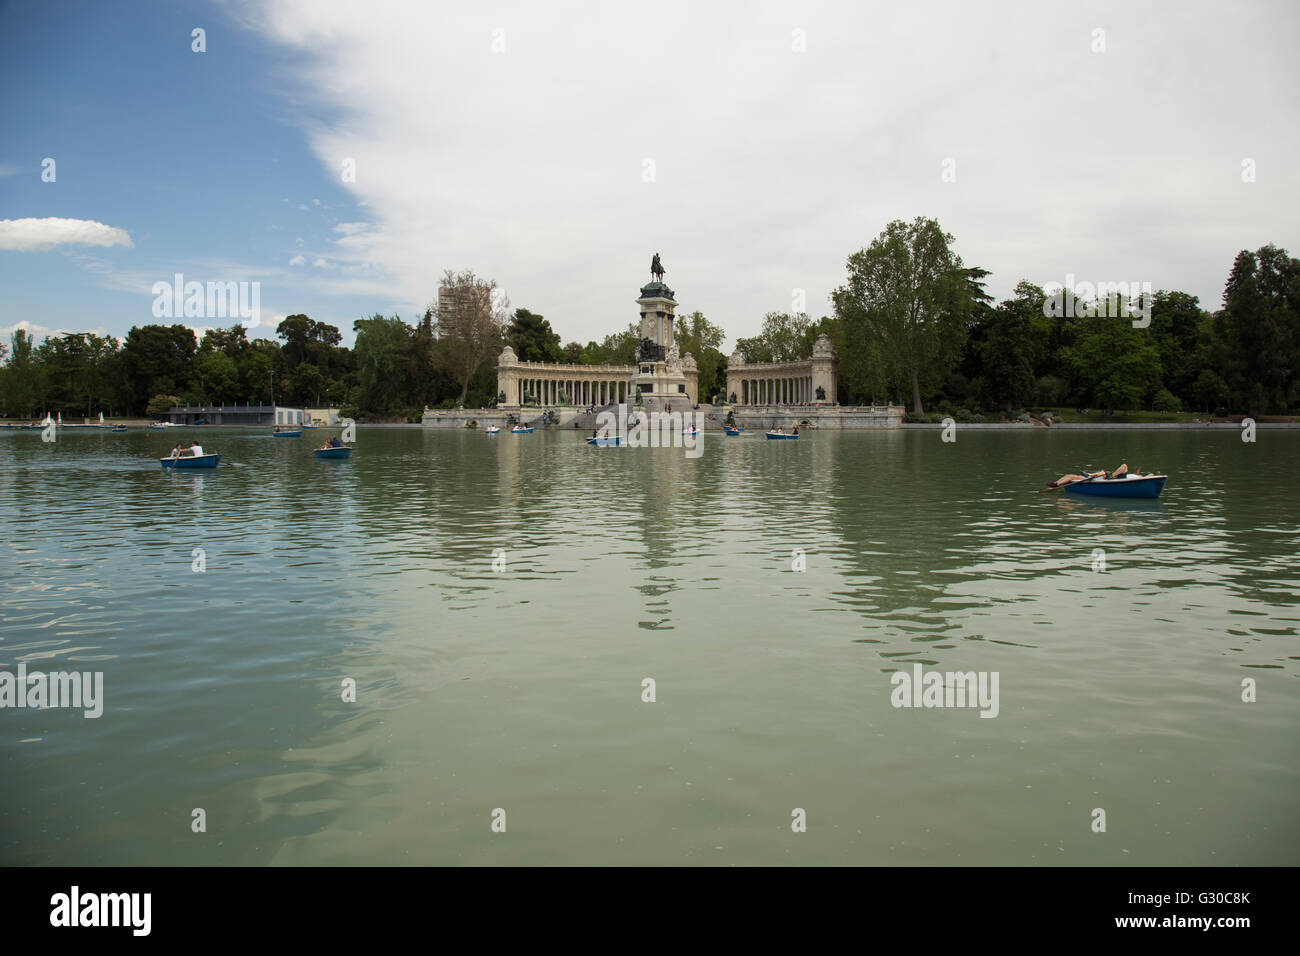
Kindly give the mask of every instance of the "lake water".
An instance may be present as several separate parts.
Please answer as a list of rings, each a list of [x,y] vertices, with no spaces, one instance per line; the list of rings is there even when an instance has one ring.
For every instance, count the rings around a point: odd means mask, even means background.
[[[934,431],[805,434],[795,443],[706,435],[698,459],[672,449],[588,449],[572,431],[490,438],[475,432],[360,427],[350,462],[315,461],[318,431],[297,442],[238,428],[194,430],[224,460],[217,472],[162,472],[156,463],[177,434],[0,434],[0,669],[103,671],[104,713],[96,720],[69,709],[0,709],[0,862],[12,864],[1300,864],[1300,639],[1299,431],[1261,430],[1254,445],[1229,432],[964,431],[949,445]],[[892,707],[891,674],[925,670],[998,673],[999,709]],[[1100,503],[1034,492],[1062,472],[1121,463],[1172,475],[1161,501]],[[206,811],[206,833],[191,832],[193,809]],[[342,701],[343,679],[356,680],[357,701]],[[791,832],[796,807],[806,812],[807,832]],[[1257,701],[1243,703],[1243,678],[1255,681]],[[491,830],[496,809],[505,810],[506,833]],[[643,679],[654,679],[655,702],[643,702]]]

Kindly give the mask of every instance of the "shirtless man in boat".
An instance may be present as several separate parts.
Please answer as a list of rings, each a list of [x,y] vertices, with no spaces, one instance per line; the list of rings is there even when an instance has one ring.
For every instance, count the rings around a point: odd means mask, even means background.
[[[1123,478],[1129,471],[1127,463],[1122,463],[1114,472],[1108,473],[1102,470],[1080,474],[1068,474],[1051,483],[1048,487],[1055,487],[1095,478],[1110,479]]]

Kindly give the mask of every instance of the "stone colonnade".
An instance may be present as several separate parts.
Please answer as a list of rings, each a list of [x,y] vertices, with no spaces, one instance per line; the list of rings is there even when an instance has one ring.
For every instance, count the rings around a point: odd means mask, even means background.
[[[727,370],[727,402],[734,405],[768,405],[837,404],[837,373],[838,359],[828,336],[823,333],[817,339],[809,359],[779,363],[748,363],[739,351],[732,353]]]
[[[525,400],[545,406],[570,405],[581,407],[633,401],[632,380],[637,370],[632,366],[588,366],[573,364],[518,362],[511,347],[506,347],[498,361],[498,403],[508,406],[521,406]]]
[[[736,404],[759,404],[766,405],[789,404],[811,404],[817,401],[813,384],[813,378],[810,374],[794,376],[781,375],[777,376],[762,375],[755,377],[746,376],[739,378],[739,386],[736,390]]]

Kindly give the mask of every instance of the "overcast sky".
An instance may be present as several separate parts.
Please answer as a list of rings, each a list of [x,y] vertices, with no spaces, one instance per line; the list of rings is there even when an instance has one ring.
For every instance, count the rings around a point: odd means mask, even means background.
[[[657,2],[652,4],[261,0],[233,5],[15,1],[0,8],[0,329],[125,331],[153,320],[151,285],[181,272],[188,281],[260,281],[263,335],[285,314],[302,311],[350,332],[353,320],[377,311],[414,321],[433,297],[442,270],[470,268],[501,283],[513,304],[544,314],[565,341],[599,339],[637,319],[636,293],[657,250],[683,311],[699,309],[734,338],[755,333],[766,311],[792,311],[801,289],[811,316],[827,314],[847,258],[896,218],[937,217],[965,261],[991,270],[990,291],[1004,298],[1019,281],[1129,281],[1191,292],[1215,310],[1235,252],[1273,242],[1300,254],[1298,3]],[[57,181],[41,181],[44,158],[57,160]],[[205,29],[206,52],[192,51],[194,27]],[[354,161],[355,182],[343,181],[344,161]]]

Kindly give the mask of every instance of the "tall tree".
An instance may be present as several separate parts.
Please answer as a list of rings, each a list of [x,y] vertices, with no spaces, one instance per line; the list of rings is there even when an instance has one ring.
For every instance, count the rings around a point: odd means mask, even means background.
[[[1199,306],[1198,297],[1186,293],[1161,290],[1154,295],[1152,303],[1150,335],[1160,355],[1162,383],[1188,407],[1198,407],[1195,384],[1209,363],[1209,337],[1207,333],[1207,315]]]
[[[521,307],[516,311],[505,333],[506,342],[514,349],[519,361],[548,362],[555,363],[565,361],[567,357],[561,345],[561,339],[545,318]]]
[[[848,257],[848,281],[833,293],[836,312],[848,328],[848,340],[878,365],[891,385],[910,385],[915,413],[923,412],[921,382],[941,379],[956,362],[967,334],[967,322],[974,306],[971,278],[952,247],[953,236],[943,232],[936,220],[919,217],[909,224],[896,219],[869,246]]]
[[[159,394],[176,394],[188,387],[197,346],[193,331],[185,325],[175,324],[170,326],[152,325],[133,327],[129,330],[122,349],[123,372],[133,412],[142,412],[150,398]]]
[[[355,352],[359,387],[358,403],[362,408],[382,414],[391,414],[403,406],[406,381],[405,365],[411,329],[396,316],[388,319],[378,313],[368,319],[357,320],[353,325],[356,332]]]
[[[1216,330],[1223,344],[1224,377],[1233,391],[1234,404],[1253,413],[1287,410],[1296,400],[1300,379],[1300,263],[1285,251],[1270,244],[1253,253],[1242,250],[1235,259],[1225,290],[1223,311],[1217,317]]]
[[[1105,409],[1108,415],[1114,410],[1140,408],[1153,383],[1159,380],[1160,364],[1158,351],[1144,329],[1135,329],[1125,314],[1100,315],[1095,310],[1081,318],[1075,344],[1065,349],[1062,358],[1076,391],[1092,404]]]
[[[698,394],[702,402],[706,402],[725,388],[726,357],[720,350],[726,336],[724,330],[708,321],[702,312],[697,311],[678,317],[675,326],[674,339],[682,355],[690,353],[696,361],[698,372]]]
[[[987,317],[979,323],[983,338],[979,350],[983,370],[982,383],[984,391],[990,400],[1009,410],[1028,400],[1035,385],[1035,365],[1041,350],[1040,331],[1035,324],[1036,318],[1041,317],[1045,295],[1042,289],[1026,281],[1017,284],[1014,296],[987,313]]]
[[[464,403],[472,379],[488,358],[497,356],[501,348],[509,301],[493,280],[478,278],[471,269],[459,273],[449,270],[444,273],[435,310],[437,335],[441,359],[452,376],[461,385],[460,400]]]
[[[808,337],[813,324],[806,313],[793,314],[772,312],[765,315],[760,333],[755,337],[737,339],[737,348],[748,362],[787,362],[809,357],[814,339]]]

